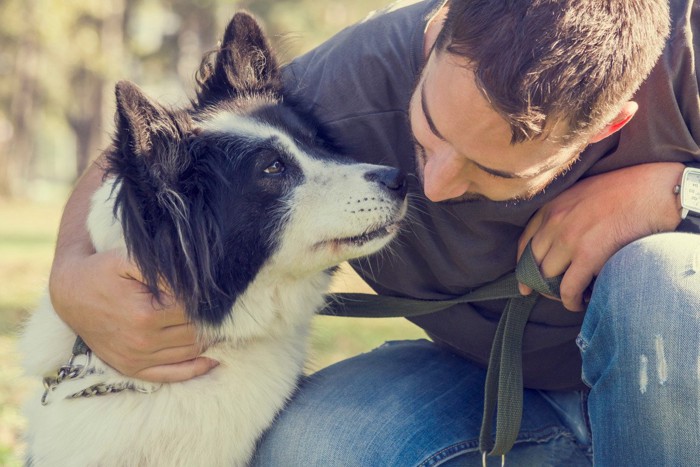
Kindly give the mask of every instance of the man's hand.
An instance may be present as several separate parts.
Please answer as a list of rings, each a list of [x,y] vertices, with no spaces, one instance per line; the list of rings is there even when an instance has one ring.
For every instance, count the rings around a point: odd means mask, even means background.
[[[204,374],[217,364],[212,360],[198,357],[203,350],[196,342],[196,333],[179,304],[165,298],[160,305],[140,281],[139,269],[114,252],[96,254],[86,228],[86,220],[92,195],[101,184],[104,175],[99,158],[82,176],[68,201],[62,218],[49,285],[52,303],[57,313],[86,343],[101,359],[125,375],[156,382],[182,381]]]
[[[52,303],[61,317],[83,338],[86,343],[100,358],[123,374],[145,380],[163,382],[181,381],[206,373],[216,363],[206,358],[198,358],[203,350],[197,343],[195,329],[188,321],[182,308],[173,300],[164,294],[160,304],[140,281],[139,270],[116,252],[94,254],[84,257],[65,259],[54,263],[50,283]]]
[[[207,373],[216,363],[206,358],[198,358],[203,350],[196,342],[196,331],[188,321],[182,308],[165,294],[159,304],[141,281],[138,269],[115,252],[94,254],[78,260],[55,262],[51,275],[50,290],[53,304],[59,314],[85,341],[90,348],[103,360],[125,375],[151,381],[166,382],[186,380]]]
[[[635,240],[656,233],[674,230],[680,222],[680,205],[672,190],[678,182],[684,166],[679,163],[650,163],[622,169],[584,179],[541,208],[530,220],[519,241],[518,260],[531,238],[533,253],[545,278],[564,274],[560,289],[562,302],[567,309],[573,311],[583,311],[589,298],[586,291],[609,258],[621,248]],[[522,283],[519,289],[525,296],[533,291]]]

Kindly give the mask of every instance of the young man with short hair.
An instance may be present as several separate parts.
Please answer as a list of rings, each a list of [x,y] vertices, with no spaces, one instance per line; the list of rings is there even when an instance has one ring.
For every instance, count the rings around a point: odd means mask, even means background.
[[[414,202],[412,221],[393,248],[394,254],[359,261],[353,266],[378,293],[427,300],[453,298],[511,273],[528,242],[543,277],[561,276],[561,300],[539,299],[525,328],[522,347],[524,395],[522,425],[508,461],[514,465],[653,465],[690,465],[698,459],[699,378],[700,235],[673,231],[694,226],[683,221],[676,188],[686,165],[700,160],[700,111],[696,51],[700,42],[700,8],[690,0],[659,0],[531,0],[435,0],[401,3],[350,28],[286,66],[285,86],[301,107],[313,112],[351,156],[364,161],[394,165],[417,175],[409,184]],[[480,465],[479,440],[486,368],[504,300],[491,300],[410,319],[425,330],[433,341],[392,343],[311,375],[260,445],[257,465]],[[154,312],[150,298],[130,276],[138,277],[138,271],[108,255],[94,255],[82,225],[90,193],[99,181],[99,171],[92,170],[82,179],[65,212],[50,286],[55,308],[102,358],[124,373],[164,382],[201,375],[216,363],[200,358],[192,329],[176,303]]]

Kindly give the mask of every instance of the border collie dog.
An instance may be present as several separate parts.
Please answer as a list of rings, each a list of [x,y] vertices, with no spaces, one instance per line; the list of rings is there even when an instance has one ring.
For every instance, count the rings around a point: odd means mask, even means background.
[[[116,249],[137,263],[150,290],[158,297],[158,287],[165,285],[185,306],[209,357],[221,363],[206,375],[184,382],[159,385],[123,376],[88,351],[75,350],[76,336],[58,317],[47,300],[30,318],[20,343],[27,373],[44,378],[46,389],[27,403],[29,465],[40,466],[239,466],[248,464],[257,441],[294,391],[304,363],[310,320],[323,305],[332,270],[342,261],[376,252],[394,237],[406,212],[406,190],[403,175],[394,168],[350,162],[334,154],[310,120],[283,103],[281,76],[266,39],[254,19],[241,12],[230,21],[219,49],[204,60],[199,72],[196,97],[188,108],[169,109],[148,98],[134,85],[123,81],[116,86],[117,113],[114,143],[108,154],[105,182],[93,197],[87,225],[97,251]]]

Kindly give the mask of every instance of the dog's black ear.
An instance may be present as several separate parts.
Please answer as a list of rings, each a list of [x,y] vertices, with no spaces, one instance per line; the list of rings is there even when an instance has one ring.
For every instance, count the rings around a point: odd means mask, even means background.
[[[142,157],[152,156],[156,153],[157,146],[164,144],[170,144],[182,140],[182,129],[176,123],[175,116],[162,106],[145,95],[139,87],[129,81],[120,81],[115,87],[117,110],[116,114],[117,134],[116,140],[123,144],[129,144],[131,151],[124,151]]]
[[[203,106],[242,95],[263,94],[279,96],[283,87],[278,66],[268,41],[256,20],[247,13],[239,12],[232,18],[227,27],[221,44],[217,51],[204,59],[197,75],[197,105]]]
[[[107,155],[107,174],[117,179],[119,188],[115,193],[114,215],[121,221],[128,252],[139,266],[146,285],[156,297],[160,297],[159,287],[163,282],[183,296],[195,296],[199,286],[198,265],[192,261],[194,248],[211,249],[210,244],[216,242],[206,233],[199,233],[215,222],[197,224],[199,237],[195,237],[188,223],[188,213],[198,209],[191,206],[190,194],[182,189],[183,177],[189,172],[193,162],[188,150],[192,131],[191,119],[186,111],[170,110],[149,98],[134,84],[122,80],[116,86],[116,129],[112,150]],[[200,243],[209,241],[203,247]]]

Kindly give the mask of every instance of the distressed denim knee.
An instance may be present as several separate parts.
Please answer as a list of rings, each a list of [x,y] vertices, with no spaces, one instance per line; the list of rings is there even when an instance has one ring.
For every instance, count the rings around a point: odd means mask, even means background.
[[[595,465],[692,465],[700,452],[700,393],[698,389],[700,374],[700,236],[692,234],[670,233],[651,236],[628,245],[611,258],[597,279],[578,340],[583,360],[583,379],[591,388],[589,403]]]

